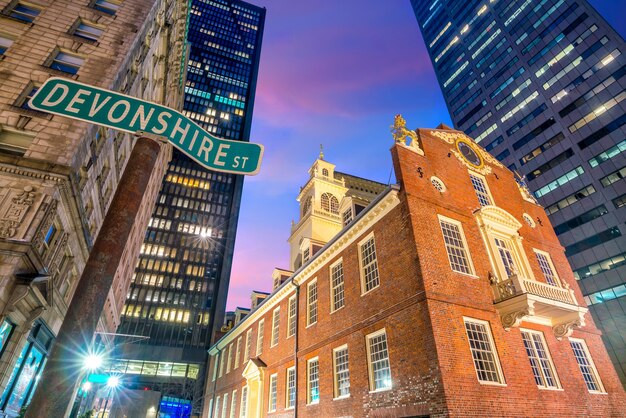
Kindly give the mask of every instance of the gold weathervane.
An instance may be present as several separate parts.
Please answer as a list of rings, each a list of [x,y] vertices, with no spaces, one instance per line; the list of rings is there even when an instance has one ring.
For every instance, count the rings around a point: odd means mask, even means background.
[[[406,121],[401,114],[396,114],[394,121],[394,125],[391,126],[391,132],[395,143],[403,145],[413,150],[419,154],[424,155],[423,151],[420,147],[418,141],[418,136],[416,131],[410,130],[406,128]],[[408,144],[406,143],[408,138]]]

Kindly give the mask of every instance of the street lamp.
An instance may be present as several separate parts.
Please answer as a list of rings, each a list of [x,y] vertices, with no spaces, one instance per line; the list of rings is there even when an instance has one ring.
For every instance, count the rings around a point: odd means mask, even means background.
[[[83,365],[84,369],[91,371],[95,371],[101,367],[103,363],[103,355],[99,353],[94,353],[92,352],[85,356],[83,360]]]
[[[106,414],[106,412],[113,390],[118,388],[121,384],[121,380],[119,376],[114,375],[110,375],[108,379],[106,384],[108,388],[109,388],[107,398],[104,407],[102,417],[104,418]]]

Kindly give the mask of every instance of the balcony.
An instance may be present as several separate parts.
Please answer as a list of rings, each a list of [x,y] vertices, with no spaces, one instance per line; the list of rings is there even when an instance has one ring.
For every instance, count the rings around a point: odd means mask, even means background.
[[[490,280],[495,299],[494,304],[501,318],[503,326],[507,330],[513,327],[517,327],[524,321],[552,326],[555,336],[559,339],[570,336],[575,327],[581,327],[585,325],[584,316],[589,309],[578,305],[573,290],[568,287],[562,288],[522,277],[518,274],[514,274],[507,279],[503,280],[491,275]]]

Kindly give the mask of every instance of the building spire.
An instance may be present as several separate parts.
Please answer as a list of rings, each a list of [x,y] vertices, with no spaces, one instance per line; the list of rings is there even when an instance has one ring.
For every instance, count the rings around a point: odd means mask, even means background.
[[[323,144],[320,144],[320,151],[318,159],[323,160],[324,160]]]

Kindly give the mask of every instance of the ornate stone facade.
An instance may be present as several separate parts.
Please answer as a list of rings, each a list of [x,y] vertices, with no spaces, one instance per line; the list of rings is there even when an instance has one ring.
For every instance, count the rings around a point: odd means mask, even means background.
[[[13,41],[1,57],[0,67],[2,94],[0,98],[0,324],[6,321],[12,330],[1,343],[0,372],[0,393],[14,384],[9,378],[36,320],[53,334],[59,329],[76,285],[125,167],[134,142],[133,137],[85,123],[32,110],[26,104],[33,90],[51,76],[69,77],[85,83],[112,89],[177,108],[182,104],[182,71],[185,43],[187,3],[175,0],[124,0],[114,11],[94,7],[94,2],[61,0],[27,2],[33,16],[30,22],[15,11],[17,1],[0,1],[2,32]],[[131,239],[125,243],[124,263],[120,266],[99,326],[100,331],[113,332],[119,323],[119,315],[141,243],[171,150],[166,146],[157,169],[153,174]],[[74,73],[53,69],[55,60],[63,60],[61,52],[81,63]],[[15,415],[15,410],[3,399],[0,414]],[[93,32],[86,36],[77,29],[84,26]]]

